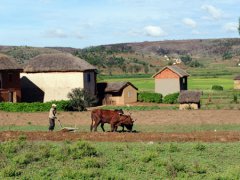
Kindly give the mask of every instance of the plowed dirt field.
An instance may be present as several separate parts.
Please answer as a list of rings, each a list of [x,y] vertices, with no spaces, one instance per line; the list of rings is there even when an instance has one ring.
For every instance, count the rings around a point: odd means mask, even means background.
[[[141,132],[127,133],[119,133],[101,132],[99,127],[99,132],[89,133],[91,132],[75,132],[77,133],[60,131],[50,132],[33,132],[11,131],[4,131],[0,132],[0,141],[4,141],[19,138],[19,136],[24,135],[28,140],[39,141],[46,140],[53,141],[76,140],[104,141],[121,142],[141,142],[162,141],[160,142],[175,141],[184,142],[189,141],[218,142],[225,142],[240,141],[240,132],[234,131],[229,132],[225,131],[221,132],[208,131],[204,132],[178,133],[163,133],[159,132],[153,133],[154,132],[145,133]],[[131,112],[134,119],[137,119],[136,124],[143,125],[154,125],[168,125],[175,124],[179,125],[210,124],[240,124],[240,110],[201,110],[195,111],[157,110],[155,111],[135,111]],[[14,113],[0,112],[0,126],[13,125],[20,126],[24,126],[30,123],[33,125],[48,125],[48,113]],[[91,122],[90,117],[90,111],[85,112],[62,112],[58,113],[58,117],[63,124],[74,125],[90,125]]]

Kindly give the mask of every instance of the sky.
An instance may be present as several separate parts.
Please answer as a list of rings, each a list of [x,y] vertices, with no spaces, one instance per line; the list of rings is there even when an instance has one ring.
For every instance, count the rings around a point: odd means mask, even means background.
[[[202,39],[229,38],[240,37],[238,33],[238,20],[240,16],[240,0],[0,0],[0,45],[32,46],[39,47],[45,47],[56,46],[82,48],[99,45],[132,42],[173,40],[194,39]]]

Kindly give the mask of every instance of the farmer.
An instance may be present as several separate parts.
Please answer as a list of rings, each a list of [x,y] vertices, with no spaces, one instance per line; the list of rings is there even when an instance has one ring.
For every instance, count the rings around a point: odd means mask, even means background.
[[[56,115],[56,106],[57,108],[56,104],[52,104],[51,108],[49,112],[49,131],[53,131],[55,126],[55,119],[57,118]]]

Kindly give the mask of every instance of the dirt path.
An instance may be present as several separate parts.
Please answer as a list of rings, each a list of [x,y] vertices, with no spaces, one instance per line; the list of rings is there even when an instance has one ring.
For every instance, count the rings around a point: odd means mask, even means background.
[[[161,125],[165,125],[178,124],[182,125],[193,124],[240,124],[240,110],[195,110],[197,111],[189,110],[185,111],[173,110],[155,110],[153,111],[131,111],[133,119],[137,119],[136,124]],[[48,112],[34,113],[14,113],[0,112],[0,126],[9,125],[23,126],[30,123],[33,125],[48,125]],[[85,112],[59,112],[58,117],[64,125],[90,125],[91,121],[90,116],[90,111]]]
[[[104,133],[96,132],[98,133],[84,133],[62,132],[63,131],[55,132],[31,132],[9,131],[0,132],[0,141],[4,141],[17,139],[21,136],[26,136],[27,140],[34,141],[57,141],[72,140],[70,141],[84,140],[102,142],[193,142],[197,141],[208,142],[233,142],[240,141],[240,132],[205,132],[183,133],[112,133],[108,132]]]

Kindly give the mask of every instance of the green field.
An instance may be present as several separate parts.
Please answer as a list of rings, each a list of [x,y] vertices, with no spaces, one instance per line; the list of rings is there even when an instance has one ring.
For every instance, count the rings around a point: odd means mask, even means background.
[[[188,79],[188,89],[191,90],[211,90],[212,86],[215,85],[219,85],[223,86],[224,90],[232,90],[233,88],[233,78],[230,76],[221,76],[216,78],[212,77],[191,77],[191,75]],[[118,78],[114,76],[112,79],[111,76],[106,76],[101,79],[101,81],[112,82],[128,81],[135,85],[139,90],[140,91],[149,91],[153,92],[155,87],[153,78],[139,77],[134,78],[128,77]]]
[[[223,76],[214,77],[210,76],[190,76],[188,79],[188,89],[191,90],[199,90],[203,92],[203,94],[201,97],[201,104],[202,104],[201,108],[204,109],[239,109],[240,107],[238,103],[240,102],[240,91],[233,90],[233,75],[227,75]],[[110,76],[103,76],[100,81],[111,82],[128,81],[135,85],[138,89],[138,91],[145,91],[154,92],[154,79],[149,76],[138,77],[133,75],[134,76],[126,76],[128,77],[121,76],[119,77],[116,75],[112,77]],[[222,86],[224,90],[222,91],[213,91],[212,88],[213,85],[218,85]],[[234,96],[235,94],[237,97],[237,102],[233,102]]]
[[[81,141],[77,142],[70,142],[68,141],[60,143],[44,142],[25,142],[25,137],[21,136],[17,141],[0,142],[0,178],[3,179],[127,179],[137,179],[135,180],[155,179],[240,179],[240,174],[239,155],[240,143],[172,143],[155,143],[151,142],[133,143],[115,143],[85,142]]]

